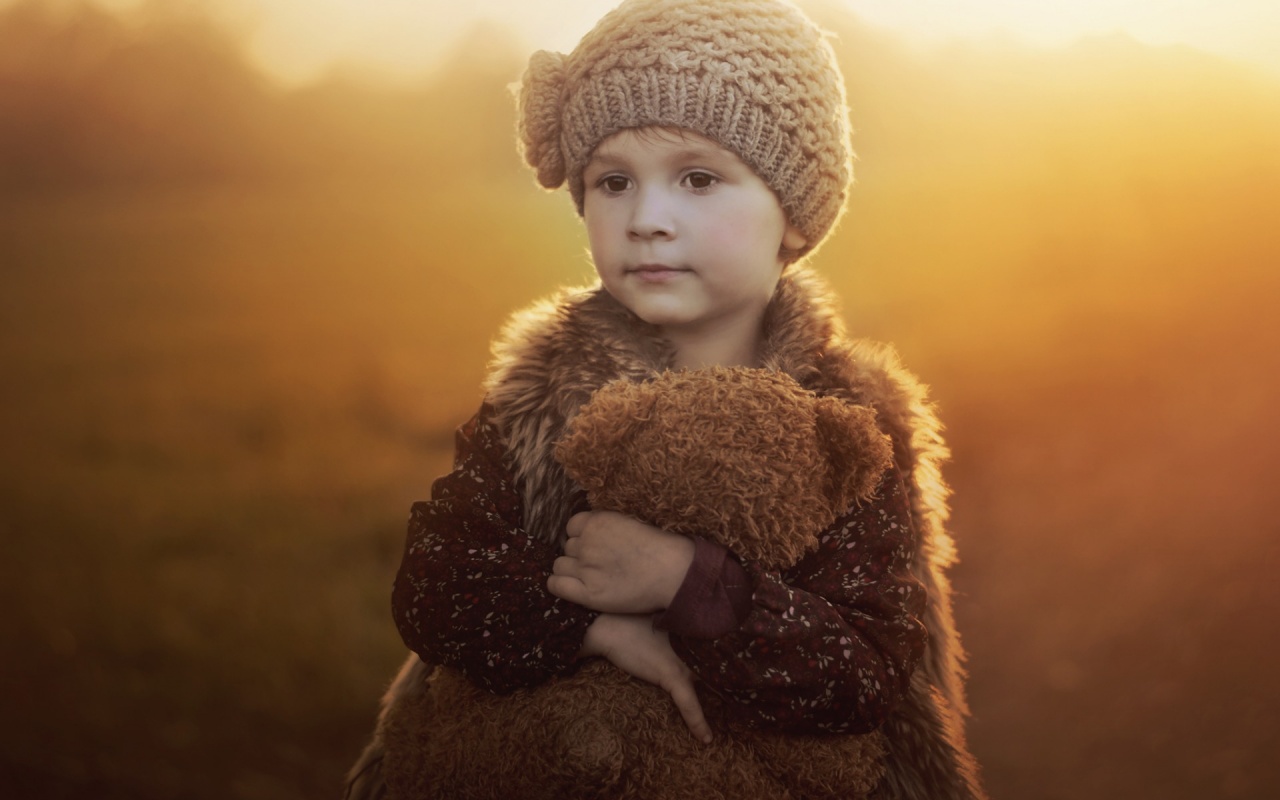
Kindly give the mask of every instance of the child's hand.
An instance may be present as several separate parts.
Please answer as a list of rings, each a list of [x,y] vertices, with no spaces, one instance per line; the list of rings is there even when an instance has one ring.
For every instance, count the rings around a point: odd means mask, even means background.
[[[694,543],[686,537],[670,533],[616,512],[595,511],[576,514],[567,522],[564,555],[556,559],[547,587],[552,594],[596,611],[616,613],[649,613],[665,609],[677,592],[693,559]]]
[[[650,615],[606,614],[600,615],[588,628],[581,653],[585,656],[601,656],[632,676],[656,685],[668,692],[689,729],[700,741],[711,742],[712,734],[694,688],[692,673],[671,647],[667,632],[654,629]]]

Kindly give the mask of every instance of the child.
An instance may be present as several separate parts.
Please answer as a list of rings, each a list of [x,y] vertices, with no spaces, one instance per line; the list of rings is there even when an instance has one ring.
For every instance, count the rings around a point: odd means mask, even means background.
[[[886,731],[886,776],[877,797],[974,798],[983,796],[963,738],[960,658],[944,568],[953,558],[938,464],[946,453],[923,390],[886,349],[846,339],[820,280],[794,262],[818,247],[843,210],[852,164],[844,92],[830,48],[808,18],[782,0],[627,0],[597,24],[569,56],[540,52],[531,59],[519,100],[523,153],[545,188],[566,184],[585,224],[600,284],[533,307],[512,320],[497,345],[484,403],[458,433],[455,469],[433,485],[432,500],[415,505],[393,599],[395,621],[409,648],[430,663],[450,665],[496,694],[538,685],[597,655],[667,691],[695,737],[710,739],[694,682],[729,700],[736,713],[762,727],[802,734]],[[788,373],[812,391],[873,407],[896,452],[874,500],[851,508],[826,532],[818,549],[786,573],[770,572],[710,543],[677,536],[606,510],[589,511],[551,455],[559,434],[593,390],[614,379],[644,380],[665,369],[750,364]],[[348,796],[377,796],[380,744],[376,738],[352,773]],[[413,657],[383,702],[389,705],[424,678]]]

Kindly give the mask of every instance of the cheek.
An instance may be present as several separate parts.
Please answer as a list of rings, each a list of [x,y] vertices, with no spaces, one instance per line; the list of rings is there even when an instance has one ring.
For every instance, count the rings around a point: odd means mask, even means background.
[[[737,258],[755,253],[772,258],[776,257],[781,245],[785,227],[785,220],[780,209],[759,202],[743,202],[726,209],[713,220],[708,220],[705,229],[709,243],[726,252],[733,252]]]
[[[607,214],[596,211],[587,211],[584,215],[583,221],[588,240],[588,245],[593,257],[599,259],[606,257],[610,251],[613,240],[611,233],[611,222]]]
[[[699,236],[705,246],[714,252],[733,253],[735,258],[754,247],[756,243],[766,235],[753,226],[749,217],[732,213],[721,213],[701,220],[697,228]]]

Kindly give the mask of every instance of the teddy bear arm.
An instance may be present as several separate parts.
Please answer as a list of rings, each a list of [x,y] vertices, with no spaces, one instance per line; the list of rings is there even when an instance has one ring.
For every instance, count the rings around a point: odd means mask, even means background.
[[[575,674],[538,686],[498,696],[482,690],[453,668],[436,668],[422,691],[404,698],[393,710],[386,725],[389,745],[385,765],[391,797],[403,800],[444,800],[456,797],[518,797],[533,800],[557,800],[566,796],[621,797],[629,775],[641,761],[643,742],[632,720],[666,715],[666,695],[660,690],[634,680],[604,660],[590,660]]]
[[[867,797],[880,782],[885,772],[885,735],[878,730],[863,734],[802,735],[763,731],[754,731],[750,740],[752,748],[763,765],[797,796],[819,800],[857,800]]]

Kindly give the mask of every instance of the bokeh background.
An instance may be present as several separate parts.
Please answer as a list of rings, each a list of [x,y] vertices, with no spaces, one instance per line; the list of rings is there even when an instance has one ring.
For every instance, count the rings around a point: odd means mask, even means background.
[[[534,45],[568,48],[608,3],[544,4],[536,27],[528,3],[0,0],[0,528],[0,795],[9,798],[332,798],[371,728],[377,697],[404,655],[387,609],[408,507],[450,463],[451,430],[476,408],[490,338],[508,313],[561,284],[589,278],[584,236],[565,196],[537,191],[514,150],[511,84]],[[1280,68],[1261,57],[1121,30],[984,34],[966,29],[925,40],[847,2],[806,4],[835,35],[857,124],[858,180],[849,215],[814,260],[839,291],[853,333],[891,341],[934,389],[954,447],[957,612],[971,657],[972,743],[994,798],[1269,798],[1280,796],[1280,599],[1276,512],[1280,248]],[[1265,23],[1219,6],[1210,23],[1183,27],[1260,44]],[[936,23],[957,4],[905,3]]]

